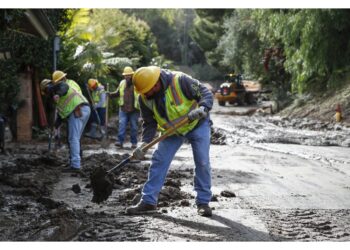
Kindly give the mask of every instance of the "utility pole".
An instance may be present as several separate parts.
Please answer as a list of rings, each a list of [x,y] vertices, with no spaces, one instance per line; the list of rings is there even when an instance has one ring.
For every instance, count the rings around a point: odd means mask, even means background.
[[[53,41],[53,72],[56,71],[57,67],[57,63],[58,53],[60,49],[60,38],[57,36],[56,35]]]

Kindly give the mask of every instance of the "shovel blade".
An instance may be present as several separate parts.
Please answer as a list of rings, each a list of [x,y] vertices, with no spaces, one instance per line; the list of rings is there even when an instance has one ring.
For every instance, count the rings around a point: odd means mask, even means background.
[[[104,168],[100,167],[98,167],[90,174],[91,187],[93,191],[93,195],[92,202],[99,204],[100,203],[108,199],[108,198],[112,193],[114,180],[114,176],[113,173],[107,173],[107,172]]]

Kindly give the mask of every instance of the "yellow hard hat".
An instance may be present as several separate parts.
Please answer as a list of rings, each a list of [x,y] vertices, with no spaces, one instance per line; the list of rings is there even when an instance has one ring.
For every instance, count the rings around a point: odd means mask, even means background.
[[[134,73],[133,69],[131,67],[127,66],[124,68],[124,70],[122,74],[123,76],[128,75],[133,75]]]
[[[96,88],[98,82],[97,79],[89,79],[88,82],[89,89],[93,90],[94,89]]]
[[[150,66],[146,67],[142,67],[136,70],[133,77],[132,81],[134,85],[137,92],[141,94],[145,94],[146,93],[153,88],[153,87],[157,82],[160,76],[160,68],[156,66]]]
[[[61,71],[57,71],[59,70],[55,71],[52,75],[52,82],[55,83],[56,83],[67,75],[67,74]]]
[[[50,79],[46,79],[42,80],[40,84],[41,94],[44,95],[45,95],[45,92],[46,88],[51,81]]]

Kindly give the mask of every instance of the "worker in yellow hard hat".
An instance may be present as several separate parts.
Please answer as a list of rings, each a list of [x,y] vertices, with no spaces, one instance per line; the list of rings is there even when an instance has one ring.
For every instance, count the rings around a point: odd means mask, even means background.
[[[73,81],[68,80],[65,73],[61,71],[55,71],[52,75],[52,83],[48,83],[47,79],[41,82],[41,88],[51,99],[55,105],[58,113],[55,123],[55,130],[59,128],[63,121],[67,121],[68,125],[68,138],[70,154],[70,166],[63,171],[72,172],[80,172],[81,166],[81,155],[80,138],[90,116],[90,108],[87,99],[84,97],[78,84]]]
[[[52,83],[55,84],[56,84],[62,81],[67,83],[67,84],[73,88],[78,92],[81,94],[82,94],[81,88],[80,87],[75,81],[71,79],[67,79],[66,75],[68,75],[62,71],[56,70],[52,75]]]
[[[134,72],[130,66],[126,66],[124,69],[122,74],[124,78],[120,83],[118,89],[114,92],[109,95],[112,97],[119,97],[119,120],[118,139],[115,145],[118,147],[123,148],[124,141],[126,136],[126,129],[129,122],[131,126],[130,131],[131,148],[136,148],[138,140],[137,138],[138,132],[139,106],[138,103],[138,94],[135,89],[132,83],[132,79]]]
[[[143,159],[146,153],[143,149],[146,143],[150,143],[155,136],[157,128],[162,131],[172,127],[181,120],[188,118],[190,122],[177,129],[176,134],[170,136],[161,141],[155,151],[153,152],[151,165],[148,174],[148,179],[144,185],[140,202],[137,205],[126,208],[126,214],[140,214],[155,211],[157,208],[158,196],[161,190],[173,157],[186,138],[192,146],[195,166],[194,188],[197,193],[196,200],[198,214],[202,216],[211,216],[212,212],[209,204],[212,195],[211,188],[211,170],[209,157],[210,137],[210,124],[209,111],[212,107],[213,103],[213,94],[202,84],[185,73],[165,70],[155,66],[151,66],[138,68],[133,76],[133,83],[137,91],[140,95],[139,100],[140,109],[143,122],[142,141],[142,145],[134,150],[133,155],[136,159]]]
[[[98,133],[100,132],[97,129],[99,125],[102,133],[105,133],[106,129],[105,119],[106,113],[106,108],[107,104],[106,93],[104,86],[96,79],[89,79],[88,82],[88,88],[91,93],[92,103],[93,107],[92,108],[96,111],[92,112],[92,121],[90,125],[90,130],[84,135],[93,138],[100,138],[104,135]]]

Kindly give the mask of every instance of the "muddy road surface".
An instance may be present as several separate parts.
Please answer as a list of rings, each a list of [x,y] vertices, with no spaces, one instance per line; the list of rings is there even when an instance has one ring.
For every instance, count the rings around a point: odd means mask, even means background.
[[[158,213],[152,215],[128,216],[124,213],[126,207],[139,202],[142,186],[146,179],[152,152],[147,153],[147,160],[140,162],[132,162],[115,174],[112,195],[105,201],[99,204],[91,202],[93,196],[89,176],[96,167],[111,168],[127,157],[131,150],[127,148],[118,149],[111,143],[108,149],[101,149],[98,144],[84,139],[83,171],[79,174],[61,172],[67,164],[67,148],[48,155],[45,143],[32,143],[27,145],[9,144],[8,155],[0,155],[0,241],[7,241],[350,241],[350,127],[341,124],[323,123],[306,119],[288,119],[270,115],[262,110],[254,114],[247,109],[230,106],[220,107],[215,105],[210,117],[213,121],[211,153],[213,199],[210,204],[214,209],[212,218],[199,217],[196,213],[193,186],[193,161],[190,144],[184,144],[173,161],[164,187],[160,195]]]

